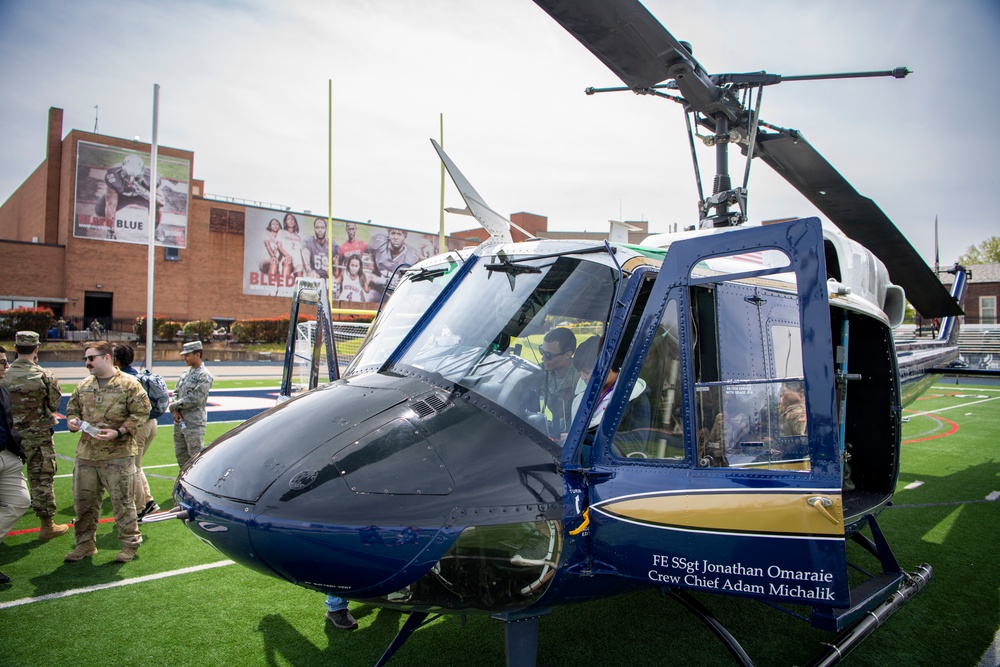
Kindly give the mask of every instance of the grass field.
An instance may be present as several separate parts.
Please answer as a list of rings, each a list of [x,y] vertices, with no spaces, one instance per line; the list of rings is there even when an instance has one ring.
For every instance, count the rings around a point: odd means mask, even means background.
[[[97,556],[79,563],[63,564],[62,556],[72,548],[72,534],[42,543],[31,530],[39,525],[30,510],[0,547],[0,569],[15,579],[11,585],[0,587],[0,666],[19,667],[167,665],[328,666],[374,664],[405,618],[399,613],[351,603],[362,628],[350,633],[328,629],[323,618],[323,595],[234,566],[175,521],[143,526],[144,543],[136,560],[124,565],[111,561],[119,547],[112,522],[100,524]],[[986,499],[1000,488],[1000,389],[942,385],[932,389],[909,410],[896,502],[879,519],[900,563],[908,570],[925,561],[935,568],[930,584],[848,657],[844,664],[856,666],[896,665],[977,666],[1000,626],[1000,557],[997,552],[1000,503]],[[677,603],[653,589],[605,600],[556,609],[541,622],[539,665],[713,665],[729,663],[728,654],[711,634]],[[698,594],[743,644],[758,665],[803,665],[829,636],[775,609],[750,601]],[[394,665],[504,665],[502,624],[483,617],[445,617],[418,631],[390,663]],[[177,468],[173,462],[172,429],[161,428],[146,459],[146,471],[158,502],[166,508]],[[62,458],[56,488],[60,522],[72,518],[70,471],[76,436],[60,433],[55,443]],[[209,437],[216,437],[234,424],[210,426]],[[110,501],[105,501],[104,516],[111,517]]]

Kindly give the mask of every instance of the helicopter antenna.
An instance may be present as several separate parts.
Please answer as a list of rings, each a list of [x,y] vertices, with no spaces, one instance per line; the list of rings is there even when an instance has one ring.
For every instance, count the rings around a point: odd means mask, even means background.
[[[431,139],[432,144],[465,202],[470,213],[490,235],[490,238],[478,247],[484,249],[494,245],[512,242],[511,222],[488,206],[480,195],[435,140]]]
[[[938,217],[936,214],[934,224],[934,273],[939,275],[939,254],[938,231]]]

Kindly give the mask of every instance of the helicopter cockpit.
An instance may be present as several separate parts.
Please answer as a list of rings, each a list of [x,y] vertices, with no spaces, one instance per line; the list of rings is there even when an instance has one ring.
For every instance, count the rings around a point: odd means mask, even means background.
[[[499,254],[493,261],[479,262],[459,284],[393,364],[395,368],[431,380],[453,384],[474,392],[557,441],[561,433],[547,404],[541,343],[545,333],[556,327],[568,327],[581,337],[602,334],[609,318],[619,274],[609,263],[589,261],[569,254],[519,260]],[[394,318],[380,317],[367,342],[345,376],[381,361],[371,342],[391,338],[380,331]],[[408,301],[409,291],[395,295],[389,303]]]

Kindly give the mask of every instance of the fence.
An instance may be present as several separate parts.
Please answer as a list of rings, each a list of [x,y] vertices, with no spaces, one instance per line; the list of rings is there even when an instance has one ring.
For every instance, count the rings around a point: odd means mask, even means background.
[[[115,341],[132,340],[136,338],[134,331],[134,318],[97,317],[93,318],[72,317],[63,319],[66,323],[65,334],[61,337],[54,322],[44,338],[48,340],[66,340],[70,341],[107,340]],[[95,320],[99,323],[99,334],[95,335],[90,327]]]

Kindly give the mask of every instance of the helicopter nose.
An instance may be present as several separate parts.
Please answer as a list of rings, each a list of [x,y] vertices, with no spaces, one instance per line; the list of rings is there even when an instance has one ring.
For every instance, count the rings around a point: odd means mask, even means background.
[[[323,591],[356,597],[377,597],[402,589],[434,567],[467,526],[514,521],[559,513],[561,492],[551,443],[530,442],[514,424],[485,423],[482,409],[458,397],[413,379],[372,374],[361,380],[341,381],[308,393],[256,417],[212,444],[182,472],[177,493],[178,504],[190,510],[189,526],[195,534],[241,564]]]

